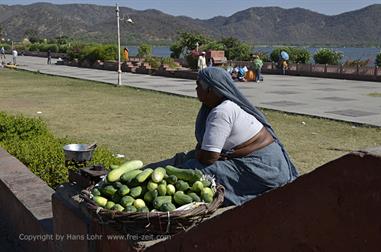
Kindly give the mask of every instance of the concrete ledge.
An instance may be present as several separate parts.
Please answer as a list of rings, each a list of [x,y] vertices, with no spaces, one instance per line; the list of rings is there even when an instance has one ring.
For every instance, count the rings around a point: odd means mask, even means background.
[[[25,235],[53,235],[51,196],[55,191],[34,174],[18,160],[6,152],[4,149],[0,148],[0,217],[5,220],[6,224],[11,235],[24,251],[52,251],[54,246],[53,241],[46,240],[28,241],[24,240]]]
[[[213,218],[188,232],[180,234],[169,241],[157,244],[146,251],[291,251],[379,251],[381,236],[381,154],[381,147],[376,147],[370,152],[366,151],[354,152],[328,163],[301,177],[295,181],[283,187],[264,194],[256,199]]]
[[[239,207],[221,209],[209,219],[188,231],[174,236],[169,240],[158,240],[138,243],[124,239],[109,239],[106,235],[121,235],[107,226],[97,224],[83,209],[84,205],[77,196],[81,188],[71,184],[65,184],[57,188],[56,193],[21,163],[0,147],[0,217],[8,222],[9,232],[18,242],[23,251],[85,251],[208,251],[379,251],[381,236],[381,146],[360,151],[353,152],[332,161],[299,178],[292,183],[266,193]],[[20,241],[20,235],[51,235],[52,239],[32,241]],[[92,235],[99,238],[91,239]]]

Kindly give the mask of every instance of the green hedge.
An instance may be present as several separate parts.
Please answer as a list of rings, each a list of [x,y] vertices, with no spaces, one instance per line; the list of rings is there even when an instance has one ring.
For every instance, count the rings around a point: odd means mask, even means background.
[[[280,48],[275,48],[270,55],[271,60],[274,62],[278,62],[280,57],[280,53],[283,51],[287,52],[289,56],[289,62],[294,63],[300,63],[304,64],[309,63],[311,56],[310,52],[306,49],[305,48],[287,47],[278,47]]]
[[[10,154],[14,156],[30,169],[34,173],[47,183],[50,187],[54,188],[59,185],[68,181],[68,171],[64,164],[64,158],[63,147],[65,144],[77,142],[66,138],[64,139],[55,137],[48,129],[46,125],[41,119],[33,118],[28,118],[21,115],[13,116],[0,112],[0,146],[7,150]],[[114,157],[110,151],[102,147],[98,147],[95,152],[91,164],[103,164],[106,168],[113,164],[119,164],[124,161]]]
[[[77,59],[81,61],[87,60],[91,63],[93,63],[98,60],[102,61],[111,60],[116,60],[117,56],[117,47],[118,46],[105,44],[106,45],[96,44],[89,44],[85,45],[85,44],[78,43],[71,46],[68,50],[68,55],[70,59]]]
[[[335,51],[331,49],[326,48],[322,48],[318,50],[313,57],[316,64],[321,64],[338,65],[343,57],[343,53],[338,51]]]
[[[30,50],[29,51],[46,52],[49,50],[52,52],[60,52],[60,48],[59,45],[55,44],[36,43],[31,44],[28,49]],[[60,46],[62,46],[61,44]],[[62,50],[61,51],[62,53]]]

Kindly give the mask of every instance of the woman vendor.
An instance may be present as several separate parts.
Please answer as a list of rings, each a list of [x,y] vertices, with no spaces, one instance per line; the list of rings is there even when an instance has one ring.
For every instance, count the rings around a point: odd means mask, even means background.
[[[239,205],[269,190],[283,185],[295,179],[298,175],[296,168],[292,163],[285,149],[262,113],[247,100],[236,87],[229,73],[222,68],[210,67],[202,70],[198,73],[197,85],[196,89],[198,98],[202,104],[196,120],[195,130],[197,145],[195,150],[186,154],[177,154],[174,158],[157,163],[161,165],[171,164],[181,168],[201,169],[204,173],[214,176],[217,182],[225,186],[225,198],[224,205]]]

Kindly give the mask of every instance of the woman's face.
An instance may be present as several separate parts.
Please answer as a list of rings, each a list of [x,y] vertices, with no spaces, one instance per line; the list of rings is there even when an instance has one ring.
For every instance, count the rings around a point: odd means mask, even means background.
[[[205,103],[207,99],[208,89],[203,89],[202,85],[201,85],[199,80],[197,80],[196,83],[197,84],[196,88],[197,96],[200,102]]]

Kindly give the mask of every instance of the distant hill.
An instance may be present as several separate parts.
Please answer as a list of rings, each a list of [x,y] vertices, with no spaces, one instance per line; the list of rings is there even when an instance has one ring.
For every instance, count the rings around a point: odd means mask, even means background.
[[[214,38],[228,37],[232,36],[254,45],[304,45],[351,46],[381,46],[381,3],[354,11],[332,16],[323,15],[312,11],[300,8],[286,9],[275,7],[257,7],[244,10],[227,17],[220,16],[205,20],[195,19],[183,16],[172,16],[156,10],[148,10],[142,11],[121,7],[121,16],[126,15],[134,20],[134,25],[121,22],[122,44],[137,44],[144,42],[159,44],[169,44],[174,41],[179,31],[197,31]],[[63,35],[87,41],[102,42],[116,42],[116,24],[115,7],[84,4],[74,4],[58,5],[46,3],[36,3],[29,5],[0,5],[0,25],[5,33],[16,40],[20,40],[28,30],[34,30],[42,37],[52,38]]]

